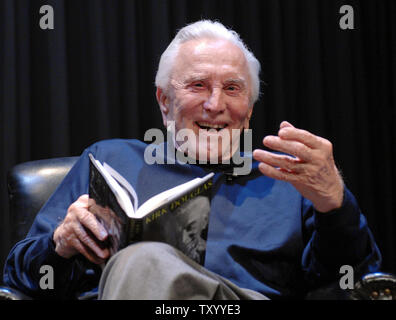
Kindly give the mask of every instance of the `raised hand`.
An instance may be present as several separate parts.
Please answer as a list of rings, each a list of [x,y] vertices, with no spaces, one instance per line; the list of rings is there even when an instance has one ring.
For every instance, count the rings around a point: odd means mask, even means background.
[[[289,182],[306,198],[312,202],[316,210],[320,212],[327,212],[341,207],[343,200],[344,184],[341,176],[335,164],[333,154],[333,148],[331,142],[321,137],[315,135],[305,130],[296,128],[284,120],[280,126],[278,136],[266,136],[263,140],[263,144],[267,147],[285,154],[278,154],[259,149],[254,150],[253,157],[260,162],[259,169],[263,174],[272,178]]]

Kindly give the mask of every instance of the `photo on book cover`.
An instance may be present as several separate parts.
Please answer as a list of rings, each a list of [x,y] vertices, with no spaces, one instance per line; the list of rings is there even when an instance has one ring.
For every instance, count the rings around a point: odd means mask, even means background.
[[[132,243],[140,241],[158,241],[168,243],[181,251],[196,262],[203,264],[205,258],[207,234],[209,221],[212,180],[213,173],[209,174],[202,178],[197,178],[156,195],[138,207],[137,193],[129,183],[117,172],[107,164],[102,165],[90,154],[89,212],[94,213],[99,222],[105,227],[109,235],[105,242],[98,244],[109,249],[112,256],[119,250]]]

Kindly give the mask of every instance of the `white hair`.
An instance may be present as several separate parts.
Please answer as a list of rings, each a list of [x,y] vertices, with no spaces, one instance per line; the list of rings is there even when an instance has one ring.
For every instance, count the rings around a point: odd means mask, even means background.
[[[161,56],[155,80],[155,85],[160,88],[166,91],[168,88],[171,74],[180,45],[190,40],[209,38],[227,40],[234,44],[242,50],[247,62],[252,85],[250,100],[252,106],[258,99],[260,88],[259,71],[260,73],[260,64],[251,51],[249,50],[240,37],[234,30],[228,29],[221,23],[209,20],[201,20],[188,25],[178,31],[178,32],[167,48]]]

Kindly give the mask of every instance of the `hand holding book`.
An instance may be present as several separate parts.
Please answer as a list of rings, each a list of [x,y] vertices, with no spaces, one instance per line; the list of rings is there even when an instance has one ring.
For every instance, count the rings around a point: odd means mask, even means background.
[[[203,264],[206,247],[206,239],[210,207],[210,198],[209,194],[212,186],[213,172],[202,178],[197,178],[172,188],[154,196],[139,207],[136,191],[119,173],[106,164],[102,165],[90,154],[90,186],[89,195],[82,195],[69,207],[65,218],[55,231],[53,237],[56,253],[65,258],[70,258],[80,253],[95,264],[102,264],[119,250],[133,242],[142,241],[161,241],[173,245],[197,262]]]
[[[107,246],[103,245],[108,237],[108,232],[104,227],[97,219],[94,214],[89,211],[89,199],[88,195],[82,195],[72,204],[69,207],[65,218],[55,231],[53,236],[53,240],[55,244],[55,251],[61,256],[65,258],[70,258],[75,255],[80,253],[90,261],[96,264],[102,264],[110,256],[110,252]]]

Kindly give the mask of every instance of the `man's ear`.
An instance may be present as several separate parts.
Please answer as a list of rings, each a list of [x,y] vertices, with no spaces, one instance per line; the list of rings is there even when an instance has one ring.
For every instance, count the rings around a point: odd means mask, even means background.
[[[162,116],[163,121],[165,128],[167,125],[167,121],[169,110],[169,99],[165,93],[164,92],[162,88],[157,87],[156,94],[157,101],[159,105]]]

